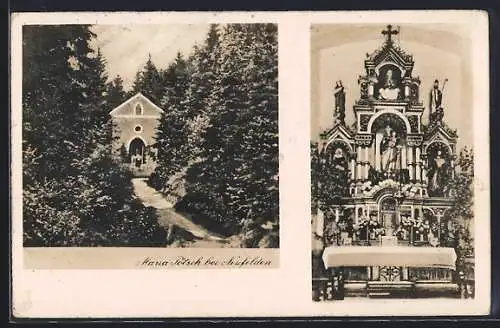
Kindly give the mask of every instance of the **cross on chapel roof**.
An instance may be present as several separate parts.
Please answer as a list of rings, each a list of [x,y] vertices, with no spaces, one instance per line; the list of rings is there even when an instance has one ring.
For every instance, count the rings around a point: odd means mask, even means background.
[[[392,30],[392,25],[387,25],[387,30],[382,30],[381,34],[382,34],[387,37],[386,43],[392,43],[392,35],[396,35],[400,33],[396,30]]]

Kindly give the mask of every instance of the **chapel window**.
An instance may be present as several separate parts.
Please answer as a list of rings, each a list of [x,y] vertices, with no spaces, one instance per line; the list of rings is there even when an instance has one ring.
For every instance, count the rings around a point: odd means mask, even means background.
[[[143,109],[142,105],[138,103],[135,108],[135,114],[138,115],[142,115],[143,113]]]

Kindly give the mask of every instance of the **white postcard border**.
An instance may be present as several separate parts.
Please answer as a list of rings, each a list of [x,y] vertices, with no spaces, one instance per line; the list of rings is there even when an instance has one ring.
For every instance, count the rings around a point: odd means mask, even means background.
[[[116,317],[293,316],[441,315],[464,315],[487,314],[490,307],[490,243],[489,218],[490,198],[489,157],[488,22],[486,13],[477,11],[430,11],[408,12],[394,11],[390,12],[298,12],[208,13],[34,13],[14,15],[12,21],[12,162],[13,294],[14,314],[23,317]],[[21,24],[121,24],[135,24],[267,22],[279,23],[280,208],[281,236],[279,269],[147,270],[24,270],[22,264],[22,251],[21,128]],[[476,185],[475,207],[476,221],[476,296],[474,300],[368,300],[315,303],[311,301],[309,126],[310,88],[309,32],[311,23],[388,23],[426,23],[467,22],[471,35],[476,35],[473,48],[474,72],[474,138]]]

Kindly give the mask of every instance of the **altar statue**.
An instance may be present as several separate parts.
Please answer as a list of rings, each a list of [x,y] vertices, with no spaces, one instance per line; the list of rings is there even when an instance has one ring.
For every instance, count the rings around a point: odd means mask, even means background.
[[[446,173],[446,160],[442,156],[441,150],[438,150],[436,156],[433,161],[432,165],[431,165],[429,186],[432,191],[436,193],[442,193],[444,186],[444,180]]]
[[[448,79],[444,79],[443,87],[440,91],[439,86],[439,81],[435,79],[433,87],[430,92],[430,98],[429,96],[430,101],[429,106],[430,119],[431,123],[441,124],[444,116],[444,110],[442,106],[442,101],[444,88]]]
[[[386,128],[386,132],[380,144],[382,170],[387,172],[391,172],[395,170],[398,157],[397,149],[396,148],[398,141],[398,139],[395,131],[391,130],[391,129],[388,125]]]
[[[442,102],[442,92],[439,88],[439,81],[435,79],[433,87],[431,90],[430,95],[430,109],[431,113],[435,112],[437,109],[441,108]]]
[[[386,73],[386,78],[385,82],[384,87],[379,89],[379,99],[384,100],[394,100],[398,99],[400,93],[400,89],[397,87],[393,77],[393,72],[390,68]]]
[[[336,85],[334,90],[335,104],[335,108],[334,115],[335,123],[342,124],[344,124],[345,114],[345,92],[344,87],[342,83],[339,79],[336,83]]]
[[[337,148],[333,156],[333,166],[336,170],[340,170],[342,171],[347,170],[347,162],[344,156],[342,149],[338,148]]]

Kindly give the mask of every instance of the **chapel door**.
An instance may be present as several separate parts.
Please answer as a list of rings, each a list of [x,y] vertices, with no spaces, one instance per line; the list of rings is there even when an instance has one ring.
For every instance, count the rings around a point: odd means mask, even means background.
[[[130,143],[129,149],[129,153],[131,157],[132,161],[135,166],[139,167],[146,162],[145,159],[145,153],[146,147],[144,142],[139,138],[134,138]]]

